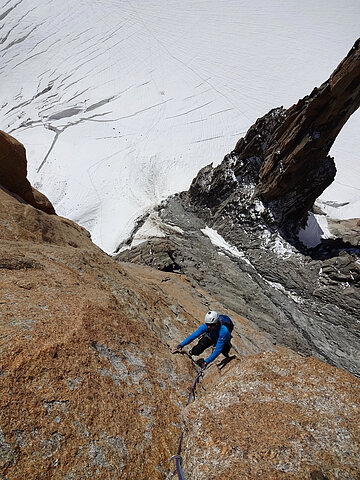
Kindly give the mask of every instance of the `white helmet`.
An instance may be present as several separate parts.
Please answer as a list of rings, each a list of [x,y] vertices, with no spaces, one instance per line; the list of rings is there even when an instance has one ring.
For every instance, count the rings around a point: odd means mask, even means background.
[[[209,311],[205,316],[205,323],[210,325],[212,324],[216,324],[218,321],[218,313],[215,311]]]

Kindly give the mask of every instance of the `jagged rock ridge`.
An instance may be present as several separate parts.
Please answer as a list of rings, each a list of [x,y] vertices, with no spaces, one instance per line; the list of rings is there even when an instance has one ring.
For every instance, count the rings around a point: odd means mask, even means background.
[[[298,234],[300,227],[305,227],[309,211],[318,197],[333,181],[336,171],[333,159],[327,155],[340,130],[351,115],[360,106],[360,38],[354,45],[347,56],[325,83],[287,110],[281,108],[273,110],[257,121],[244,138],[240,139],[234,149],[216,170],[206,166],[194,180],[189,190],[190,201],[210,209],[214,215],[214,208],[221,209],[220,205],[226,208],[224,204],[239,200],[235,195],[239,184],[255,188],[250,198],[245,198],[250,205],[253,198],[260,198],[270,211],[278,229],[289,237]]]
[[[275,212],[281,211],[280,225],[289,228],[289,222],[296,233],[296,226],[303,222],[314,202],[328,185],[332,182],[336,172],[333,158],[326,156],[343,126],[349,118],[360,106],[360,39],[358,39],[346,57],[326,82],[287,111],[285,120],[275,133],[265,152],[255,193]]]

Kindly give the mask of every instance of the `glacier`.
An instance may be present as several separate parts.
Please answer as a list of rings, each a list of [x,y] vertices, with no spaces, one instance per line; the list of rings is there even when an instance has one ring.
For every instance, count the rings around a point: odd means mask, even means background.
[[[27,148],[29,178],[33,185],[47,195],[60,215],[70,218],[89,230],[95,243],[110,254],[129,235],[137,218],[169,195],[187,189],[200,168],[210,163],[218,164],[253,123],[273,107],[282,105],[287,108],[324,81],[345,56],[357,37],[360,20],[360,3],[356,0],[341,2],[334,0],[302,1],[290,0],[200,0],[196,2],[188,0],[81,0],[74,2],[67,0],[5,0],[0,8],[0,128],[20,140]],[[337,218],[360,217],[359,112],[356,112],[345,126],[330,152],[335,158],[338,172],[335,181],[321,196],[322,205],[328,214]]]

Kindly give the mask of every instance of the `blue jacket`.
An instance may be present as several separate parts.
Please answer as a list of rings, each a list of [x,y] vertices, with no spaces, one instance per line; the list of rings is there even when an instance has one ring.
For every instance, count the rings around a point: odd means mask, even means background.
[[[210,333],[208,328],[205,323],[202,325],[188,337],[182,342],[180,344],[182,347],[187,345],[204,333],[208,333],[216,345],[215,349],[211,355],[205,360],[208,365],[211,362],[221,353],[223,348],[226,343],[230,341],[231,335],[229,331],[226,326],[220,324]]]

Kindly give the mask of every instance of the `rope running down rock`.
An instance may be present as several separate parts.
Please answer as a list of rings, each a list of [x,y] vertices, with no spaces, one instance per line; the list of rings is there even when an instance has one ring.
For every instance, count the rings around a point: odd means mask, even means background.
[[[182,430],[180,437],[178,447],[177,454],[172,456],[170,459],[170,464],[174,459],[176,464],[176,468],[175,472],[168,475],[166,480],[168,480],[173,477],[176,471],[179,480],[186,480],[182,470],[182,461],[181,452],[182,442],[184,433]],[[196,386],[200,379],[204,374],[204,369],[201,369],[196,376],[193,383],[191,388],[186,406],[188,406],[193,398],[195,398],[195,392]]]

